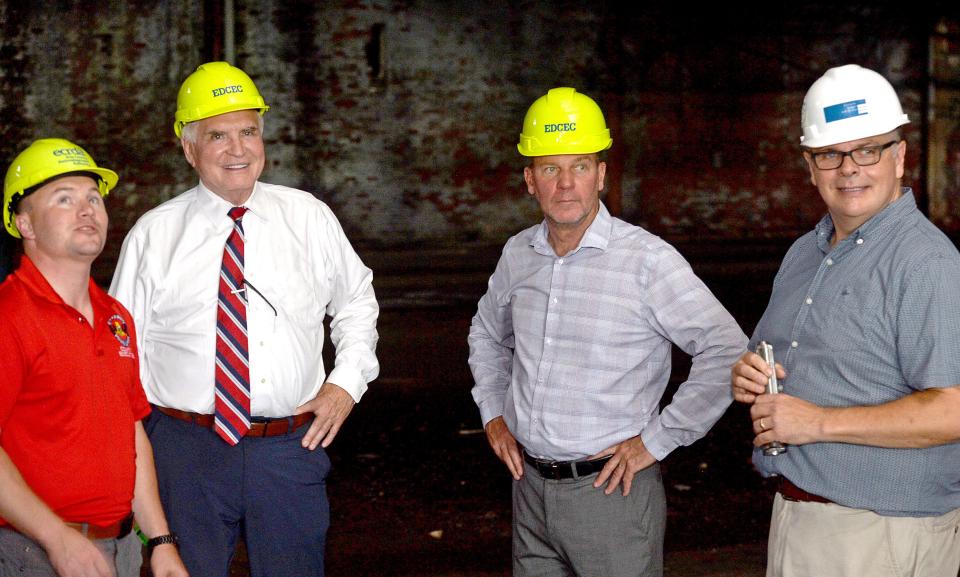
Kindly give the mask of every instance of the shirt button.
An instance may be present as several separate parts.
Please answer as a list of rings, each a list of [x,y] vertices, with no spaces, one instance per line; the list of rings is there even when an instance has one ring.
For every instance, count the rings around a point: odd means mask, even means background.
[[[812,304],[812,298],[808,297],[805,299],[805,303],[808,305]]]
[[[563,258],[559,258],[557,261],[557,264],[562,265],[564,263],[564,259]]]
[[[834,264],[832,260],[833,259],[828,258],[826,261],[826,263],[828,266],[832,266]]]
[[[547,337],[545,341],[547,345],[553,344],[552,343],[552,339]]]
[[[104,356],[104,352],[102,349],[98,349],[97,352],[97,356]]]
[[[857,246],[858,245],[862,245],[864,241],[862,238],[858,238],[856,241]]]
[[[552,300],[552,301],[554,304],[558,303],[558,298],[554,297]]]
[[[262,348],[264,346],[264,342],[262,341],[260,341],[259,344]]]
[[[798,346],[798,342],[796,341],[792,341],[791,343],[791,347],[793,348],[797,348]]]
[[[264,383],[266,383],[266,379],[264,378],[262,378],[260,382],[263,384]]]

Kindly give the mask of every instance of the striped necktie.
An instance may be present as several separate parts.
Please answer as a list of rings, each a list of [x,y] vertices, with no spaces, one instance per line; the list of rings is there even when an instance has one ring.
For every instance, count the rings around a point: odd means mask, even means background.
[[[215,430],[229,445],[236,445],[250,428],[250,397],[246,311],[247,301],[244,289],[244,234],[241,220],[247,209],[243,207],[233,207],[228,214],[234,225],[224,249],[219,284],[217,322],[215,385]]]

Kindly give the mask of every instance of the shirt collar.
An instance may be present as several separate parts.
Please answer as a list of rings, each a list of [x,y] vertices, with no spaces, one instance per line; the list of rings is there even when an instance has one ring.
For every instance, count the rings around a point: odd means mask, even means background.
[[[48,301],[55,303],[63,304],[63,301],[29,257],[25,254],[21,256],[20,263],[14,274],[32,293]]]
[[[37,296],[52,303],[64,306],[68,306],[54,289],[29,257],[25,254],[21,256],[20,263],[14,274],[26,288]],[[105,293],[99,289],[93,279],[88,278],[88,292],[95,310],[104,308],[108,303]]]
[[[916,203],[911,187],[901,187],[901,196],[886,206],[878,213],[865,222],[845,239],[854,242],[861,239],[870,239],[881,238],[893,230],[895,224],[899,222],[902,218],[916,208]],[[818,245],[825,254],[831,251],[830,241],[835,231],[834,223],[828,212],[815,227]]]
[[[216,227],[227,227],[229,222],[228,212],[234,206],[207,188],[201,181],[197,188],[197,200],[198,210]],[[266,207],[263,193],[259,191],[261,186],[258,180],[255,184],[252,194],[243,205],[249,212],[262,220],[266,220]]]
[[[601,201],[598,212],[593,221],[585,232],[578,245],[568,256],[575,254],[582,248],[595,248],[603,251],[608,247],[613,224],[613,218]],[[532,238],[530,245],[537,253],[556,257],[554,250],[548,241],[548,230],[546,218],[539,225]]]

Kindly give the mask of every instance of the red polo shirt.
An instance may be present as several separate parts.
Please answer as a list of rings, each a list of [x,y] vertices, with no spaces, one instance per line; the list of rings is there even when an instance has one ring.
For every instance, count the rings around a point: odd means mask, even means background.
[[[0,443],[33,491],[64,520],[105,525],[118,521],[130,512],[135,479],[135,422],[149,414],[150,407],[140,385],[137,348],[132,319],[124,307],[89,280],[89,291],[94,313],[93,327],[80,313],[62,301],[28,257],[24,256],[18,269],[0,287]]]

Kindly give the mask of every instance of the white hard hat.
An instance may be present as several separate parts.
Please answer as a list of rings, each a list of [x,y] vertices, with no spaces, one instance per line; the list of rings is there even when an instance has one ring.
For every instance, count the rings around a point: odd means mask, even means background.
[[[876,72],[854,64],[850,64],[830,69],[811,86],[804,98],[801,121],[803,133],[801,143],[804,147],[816,148],[865,138],[889,132],[909,122],[894,89],[886,79]]]

